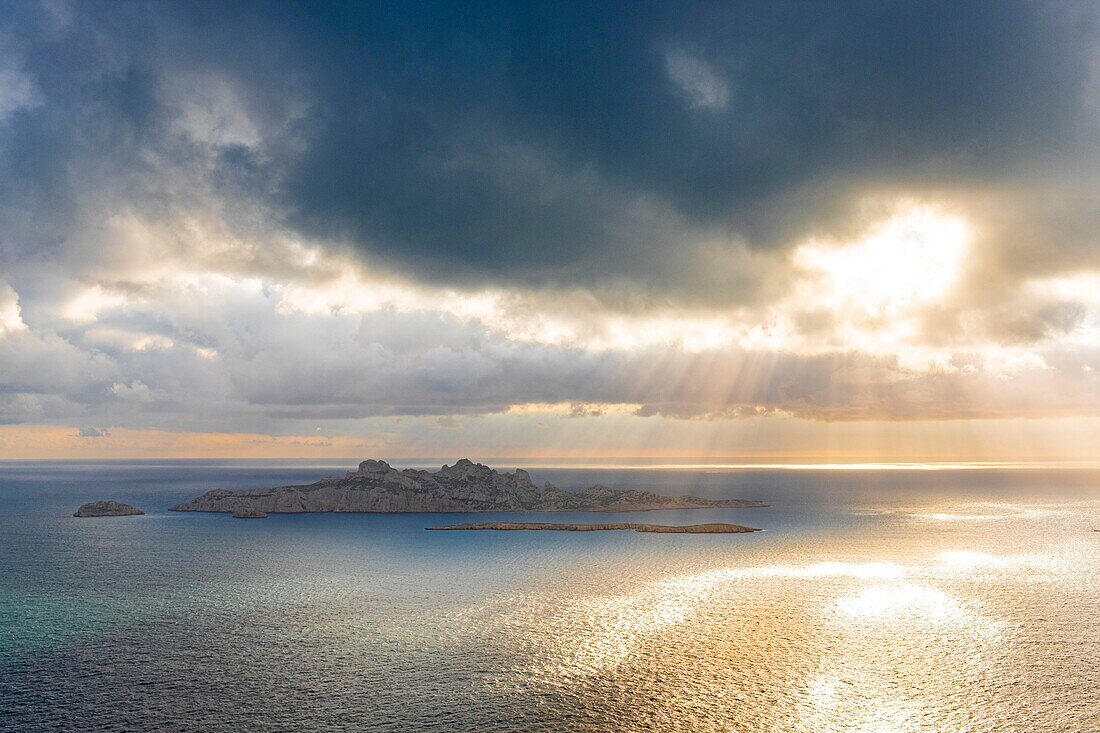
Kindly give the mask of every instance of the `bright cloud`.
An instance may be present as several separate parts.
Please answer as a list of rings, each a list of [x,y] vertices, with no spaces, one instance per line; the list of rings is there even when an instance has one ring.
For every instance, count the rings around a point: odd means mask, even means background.
[[[25,330],[26,326],[22,319],[17,294],[9,285],[0,281],[0,338],[8,333]]]
[[[857,243],[839,245],[814,242],[802,246],[794,252],[793,262],[813,278],[797,295],[810,306],[817,304],[836,311],[850,309],[867,318],[894,318],[904,316],[909,309],[937,301],[959,278],[970,239],[969,228],[963,219],[938,214],[929,207],[914,206],[884,222]]]

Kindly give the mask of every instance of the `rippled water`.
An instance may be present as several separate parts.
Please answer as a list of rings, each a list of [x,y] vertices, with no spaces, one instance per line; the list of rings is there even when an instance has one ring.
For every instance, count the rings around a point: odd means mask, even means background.
[[[648,513],[652,522],[734,521],[767,529],[752,535],[665,535],[626,533],[432,533],[422,527],[454,519],[439,515],[287,515],[249,522],[218,515],[168,513],[166,507],[211,488],[273,485],[341,472],[345,468],[265,464],[77,464],[0,463],[0,730],[451,730],[1014,731],[1100,731],[1100,532],[1100,474],[1083,470],[888,471],[604,470],[534,469],[532,477],[576,489],[592,483],[767,500],[771,508]],[[69,515],[82,501],[109,497],[141,506],[150,514],[137,518],[75,519]],[[520,521],[546,515],[500,514],[485,517]],[[587,515],[555,514],[554,521],[593,521]],[[599,516],[600,521],[636,520],[636,515]]]

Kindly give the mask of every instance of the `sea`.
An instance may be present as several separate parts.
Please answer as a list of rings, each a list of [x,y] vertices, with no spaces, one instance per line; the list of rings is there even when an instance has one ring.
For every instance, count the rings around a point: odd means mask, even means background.
[[[431,532],[426,527],[471,519],[468,515],[273,515],[260,521],[168,509],[211,488],[242,488],[304,483],[351,469],[355,461],[320,463],[284,461],[0,462],[0,731],[514,731],[1077,732],[1100,732],[1100,472],[1086,467],[1047,465],[940,465],[782,466],[648,461],[571,464],[510,459],[491,462],[499,468],[526,467],[534,479],[577,490],[596,483],[675,494],[759,499],[769,507],[605,515],[506,513],[475,516],[477,520],[578,522],[639,521],[667,524],[734,522],[764,529],[754,534],[699,535],[616,532]],[[144,517],[72,518],[80,503],[110,498],[143,508]],[[396,466],[437,467],[443,462],[392,461]]]

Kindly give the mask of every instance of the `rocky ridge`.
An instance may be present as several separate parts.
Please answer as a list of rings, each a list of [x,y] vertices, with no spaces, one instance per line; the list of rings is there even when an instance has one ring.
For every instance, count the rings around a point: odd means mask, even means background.
[[[438,472],[410,469],[398,470],[381,460],[364,460],[358,468],[342,477],[325,478],[312,484],[240,490],[216,489],[174,507],[172,511],[294,513],[347,512],[402,513],[521,511],[638,511],[670,509],[765,506],[759,502],[737,499],[709,499],[687,496],[666,496],[645,491],[613,489],[599,484],[580,492],[568,492],[549,483],[537,486],[526,471],[519,469],[513,473],[499,472],[487,466],[463,459],[451,466],[444,465]]]

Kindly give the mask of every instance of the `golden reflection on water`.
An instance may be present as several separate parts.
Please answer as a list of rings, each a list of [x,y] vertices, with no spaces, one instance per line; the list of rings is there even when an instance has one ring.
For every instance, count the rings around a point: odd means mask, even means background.
[[[900,578],[906,572],[902,566],[888,562],[858,563],[827,561],[804,566],[772,566],[741,568],[720,568],[696,574],[663,579],[625,595],[583,601],[561,609],[561,622],[567,624],[574,619],[585,619],[572,641],[576,644],[572,649],[561,649],[553,655],[551,664],[540,669],[539,673],[572,678],[588,676],[614,668],[631,654],[632,649],[667,627],[686,622],[712,596],[730,592],[729,584],[748,580],[837,578],[872,579]]]
[[[938,623],[965,618],[965,613],[956,599],[936,588],[903,583],[887,586],[876,586],[863,590],[857,595],[837,599],[836,606],[846,616],[863,621],[871,620],[894,619],[904,616],[909,621],[915,623]]]
[[[550,594],[514,599],[526,622],[518,627],[498,623],[495,632],[519,634],[532,649],[531,664],[517,669],[511,682],[520,687],[543,686],[570,695],[608,689],[633,702],[621,712],[620,728],[634,728],[643,711],[653,726],[687,730],[842,731],[926,731],[1061,730],[1027,724],[1030,702],[1050,680],[1039,651],[1043,642],[1061,646],[1065,640],[1027,626],[1043,620],[1043,603],[1070,603],[1081,590],[1082,578],[1097,570],[1097,547],[1086,542],[1049,543],[1027,523],[1061,517],[1063,512],[1047,507],[985,506],[980,513],[1007,516],[1015,523],[1002,534],[975,535],[968,529],[927,535],[921,526],[939,512],[898,513],[893,531],[877,537],[831,539],[813,548],[783,549],[783,559],[817,555],[811,562],[753,563],[768,556],[767,551],[746,556],[744,564],[728,563],[696,572],[671,574],[641,582],[624,591]],[[951,506],[951,516],[966,514]]]
[[[1071,512],[1063,506],[1028,505],[994,502],[983,502],[961,505],[957,510],[950,512],[917,512],[915,516],[942,522],[977,522],[998,520],[1025,519],[1033,520],[1067,515]]]

